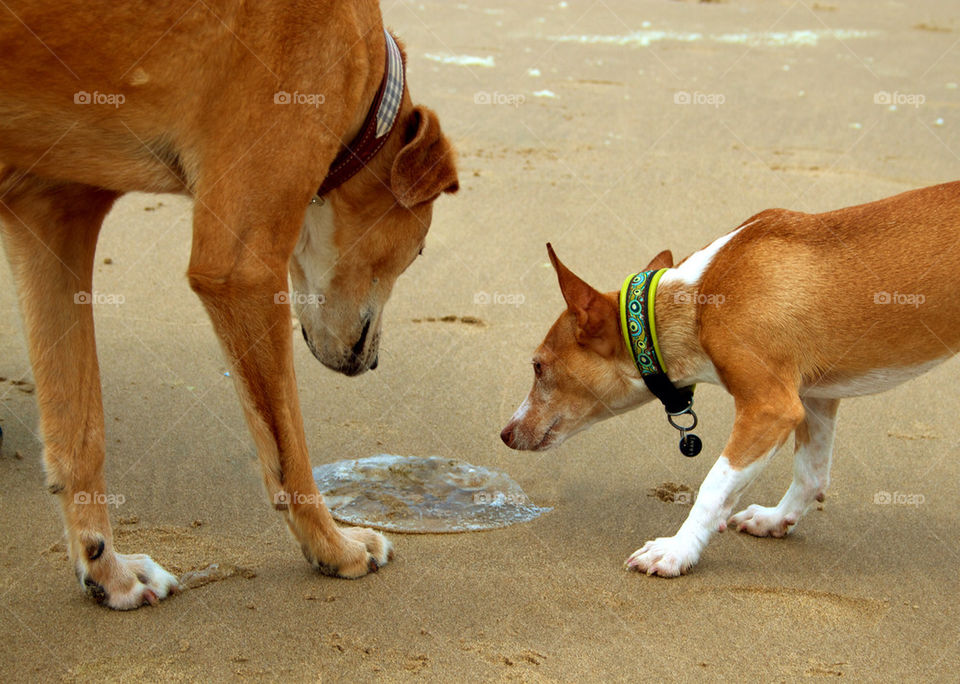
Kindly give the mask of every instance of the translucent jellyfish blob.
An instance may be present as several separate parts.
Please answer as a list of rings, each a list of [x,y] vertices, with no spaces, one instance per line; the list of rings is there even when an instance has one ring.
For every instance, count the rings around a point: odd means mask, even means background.
[[[531,520],[552,509],[535,506],[516,482],[508,474],[454,459],[437,457],[411,457],[382,454],[371,457],[342,461],[313,468],[314,478],[333,516],[342,522],[402,533],[445,533],[474,531],[499,528]]]

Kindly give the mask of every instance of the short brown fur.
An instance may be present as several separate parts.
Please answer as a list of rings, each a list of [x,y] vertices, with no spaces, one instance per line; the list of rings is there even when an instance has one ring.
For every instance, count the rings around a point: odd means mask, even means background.
[[[304,225],[305,210],[338,151],[360,128],[383,74],[386,53],[379,6],[375,0],[351,2],[248,3],[225,0],[103,5],[41,1],[7,3],[0,20],[0,212],[5,247],[18,287],[37,388],[48,482],[62,504],[70,553],[81,582],[93,596],[115,608],[131,608],[160,599],[177,584],[145,556],[122,556],[116,552],[105,505],[80,500],[105,494],[103,416],[91,307],[76,304],[76,293],[92,291],[93,258],[100,225],[115,199],[128,191],[188,193],[196,199],[188,280],[209,314],[229,362],[260,457],[268,493],[311,562],[330,574],[358,578],[388,561],[390,542],[372,530],[337,528],[318,493],[311,474],[293,367],[289,303],[276,299],[299,268],[290,258]],[[437,195],[457,190],[454,154],[433,111],[413,104],[405,91],[395,130],[369,166],[328,196],[335,220],[331,240],[339,253],[325,297],[332,303],[311,346],[324,349],[323,363],[352,375],[376,365],[381,311],[396,279],[421,249]],[[322,95],[323,106],[279,105],[274,96],[281,91]],[[119,106],[82,102],[82,93],[124,98]]]
[[[766,460],[796,432],[795,481],[776,510],[753,506],[729,519],[741,530],[759,535],[784,536],[813,501],[822,499],[827,487],[837,406],[843,397],[883,391],[950,357],[960,344],[960,298],[956,294],[960,260],[960,181],[916,190],[874,202],[815,215],[772,208],[750,218],[715,252],[699,273],[682,262],[664,276],[656,294],[656,325],[667,372],[677,386],[717,381],[734,397],[736,420],[711,484],[726,497],[715,510],[695,507],[681,531],[709,523],[706,535],[723,528],[745,484],[736,475]],[[500,435],[511,448],[538,450],[553,446],[595,422],[652,400],[619,333],[618,292],[600,294],[569,271],[548,246],[568,306],[534,354],[536,377],[529,395]],[[651,573],[673,576],[692,567],[706,538],[660,538],[637,551],[627,564]],[[673,267],[669,252],[661,252],[645,270]]]

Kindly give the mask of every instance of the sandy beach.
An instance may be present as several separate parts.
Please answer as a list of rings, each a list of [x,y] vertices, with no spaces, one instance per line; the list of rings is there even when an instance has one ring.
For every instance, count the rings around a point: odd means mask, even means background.
[[[759,539],[731,532],[716,536],[691,574],[670,581],[625,571],[622,562],[648,539],[674,533],[690,509],[656,490],[684,485],[695,492],[730,433],[734,403],[721,387],[703,386],[697,398],[704,452],[687,460],[655,404],[612,419],[546,453],[511,452],[498,434],[533,381],[528,358],[564,305],[543,244],[550,240],[567,265],[599,289],[612,290],[663,248],[683,257],[767,207],[821,212],[960,177],[960,7],[943,1],[579,0],[548,2],[383,2],[384,21],[405,41],[412,98],[433,107],[459,152],[460,193],[438,200],[425,252],[399,280],[386,311],[379,369],[353,379],[321,367],[294,331],[298,382],[313,464],[384,454],[447,456],[508,472],[547,514],[531,522],[483,533],[393,536],[397,558],[378,573],[356,581],[330,579],[313,572],[266,498],[254,449],[210,321],[186,281],[192,202],[181,196],[130,194],[108,216],[98,250],[95,288],[123,299],[96,305],[97,336],[107,423],[107,483],[123,499],[111,511],[118,551],[148,554],[176,574],[220,564],[221,578],[151,607],[123,614],[99,607],[80,593],[65,551],[58,507],[44,487],[36,402],[13,281],[8,266],[0,266],[0,519],[0,671],[5,681],[70,680],[571,681],[627,680],[954,680],[960,670],[960,463],[955,418],[960,408],[960,366],[955,359],[892,392],[842,403],[830,491],[787,539]],[[792,449],[788,444],[740,502],[774,504],[791,481]]]

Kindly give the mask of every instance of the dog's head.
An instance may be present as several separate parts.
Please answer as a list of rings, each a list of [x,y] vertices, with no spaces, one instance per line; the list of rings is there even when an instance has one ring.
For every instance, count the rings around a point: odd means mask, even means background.
[[[411,105],[406,95],[396,125],[383,149],[358,174],[328,194],[324,203],[310,205],[290,266],[293,289],[292,304],[301,324],[303,336],[314,355],[326,366],[350,376],[377,366],[383,309],[398,276],[407,269],[422,250],[431,221],[433,201],[443,193],[457,192],[458,184],[453,147],[441,131],[436,114],[425,107]]]
[[[618,294],[598,292],[563,265],[548,243],[549,257],[558,275],[559,283],[567,308],[558,318],[533,356],[534,384],[528,395],[501,433],[501,438],[507,446],[520,450],[543,450],[561,443],[569,437],[599,421],[641,405],[653,398],[641,380],[620,332]],[[672,257],[669,252],[662,252],[652,261],[647,270],[672,266]]]

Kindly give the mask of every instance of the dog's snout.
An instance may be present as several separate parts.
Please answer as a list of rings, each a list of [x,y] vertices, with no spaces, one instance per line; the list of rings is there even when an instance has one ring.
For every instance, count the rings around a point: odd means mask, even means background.
[[[514,425],[512,422],[503,428],[499,436],[506,446],[513,448],[514,430]]]
[[[329,368],[350,377],[362,374],[367,370],[376,368],[380,358],[377,352],[378,334],[375,329],[372,333],[373,317],[368,314],[363,317],[361,330],[357,338],[346,348],[339,337],[333,334],[335,344],[331,343],[330,336],[315,337],[305,325],[301,325],[301,332],[308,347],[315,357]]]

